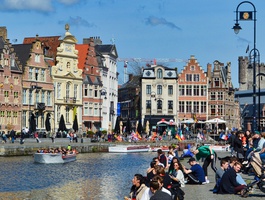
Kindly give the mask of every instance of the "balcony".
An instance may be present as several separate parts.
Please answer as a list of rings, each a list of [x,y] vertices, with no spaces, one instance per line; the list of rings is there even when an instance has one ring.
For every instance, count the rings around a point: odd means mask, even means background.
[[[64,103],[71,104],[75,104],[76,102],[76,97],[64,97]]]
[[[35,105],[36,110],[45,110],[45,103],[36,103],[36,107]]]

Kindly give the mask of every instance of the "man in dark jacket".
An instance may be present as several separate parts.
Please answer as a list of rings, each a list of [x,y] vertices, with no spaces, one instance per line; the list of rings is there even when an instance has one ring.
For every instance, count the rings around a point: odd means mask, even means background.
[[[160,186],[158,182],[159,181],[151,181],[150,184],[150,189],[154,195],[149,199],[152,200],[172,200],[171,196],[167,193],[162,191],[161,189],[160,191]]]
[[[236,180],[237,173],[241,170],[242,165],[240,162],[236,162],[233,167],[233,168],[228,169],[223,175],[220,182],[220,187],[218,193],[221,194],[236,194],[242,190],[246,188],[246,185],[240,185]]]
[[[233,131],[230,136],[228,140],[229,145],[230,143],[231,156],[235,155],[234,154],[234,142],[236,135],[235,137],[235,132]]]

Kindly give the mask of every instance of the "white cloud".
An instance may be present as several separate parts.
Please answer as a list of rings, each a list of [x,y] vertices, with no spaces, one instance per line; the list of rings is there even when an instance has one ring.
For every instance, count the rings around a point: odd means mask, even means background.
[[[52,11],[52,9],[51,0],[4,0],[1,6],[0,7],[3,11],[3,9],[6,10],[18,11],[21,10],[35,10],[47,12]]]
[[[75,3],[79,1],[80,0],[58,0],[59,2],[63,4],[70,5]]]
[[[9,11],[30,11],[32,10],[46,12],[50,12],[54,10],[53,4],[55,3],[55,0],[1,0],[3,1],[0,5],[0,10]],[[57,2],[61,4],[70,5],[78,2],[80,0],[57,0]]]

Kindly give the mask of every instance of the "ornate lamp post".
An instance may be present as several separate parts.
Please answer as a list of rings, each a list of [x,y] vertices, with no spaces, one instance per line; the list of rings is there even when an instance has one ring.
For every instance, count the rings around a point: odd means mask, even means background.
[[[253,21],[254,23],[254,39],[253,58],[253,116],[252,129],[253,133],[257,128],[256,115],[256,52],[257,54],[256,49],[256,9],[254,5],[254,4],[249,1],[243,1],[237,6],[236,11],[236,22],[233,28],[235,33],[238,34],[241,29],[242,29],[239,24],[239,21]],[[239,7],[243,4],[249,4],[253,6],[253,11],[238,11]]]
[[[106,94],[107,96],[107,93],[105,89],[101,89],[100,92],[101,105],[100,106],[100,131],[102,128],[102,103],[103,101],[102,96],[105,96],[104,99],[107,99]]]
[[[149,118],[150,130],[150,134],[148,135],[151,135],[152,131],[151,114],[152,116],[152,101],[151,103],[153,97],[155,100],[156,96],[156,94],[153,90],[150,94],[150,114]]]

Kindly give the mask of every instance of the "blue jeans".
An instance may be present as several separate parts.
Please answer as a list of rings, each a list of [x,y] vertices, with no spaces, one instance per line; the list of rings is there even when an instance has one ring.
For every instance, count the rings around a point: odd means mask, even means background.
[[[247,185],[245,181],[244,181],[242,177],[238,172],[236,178],[237,183],[239,183],[241,185]]]

